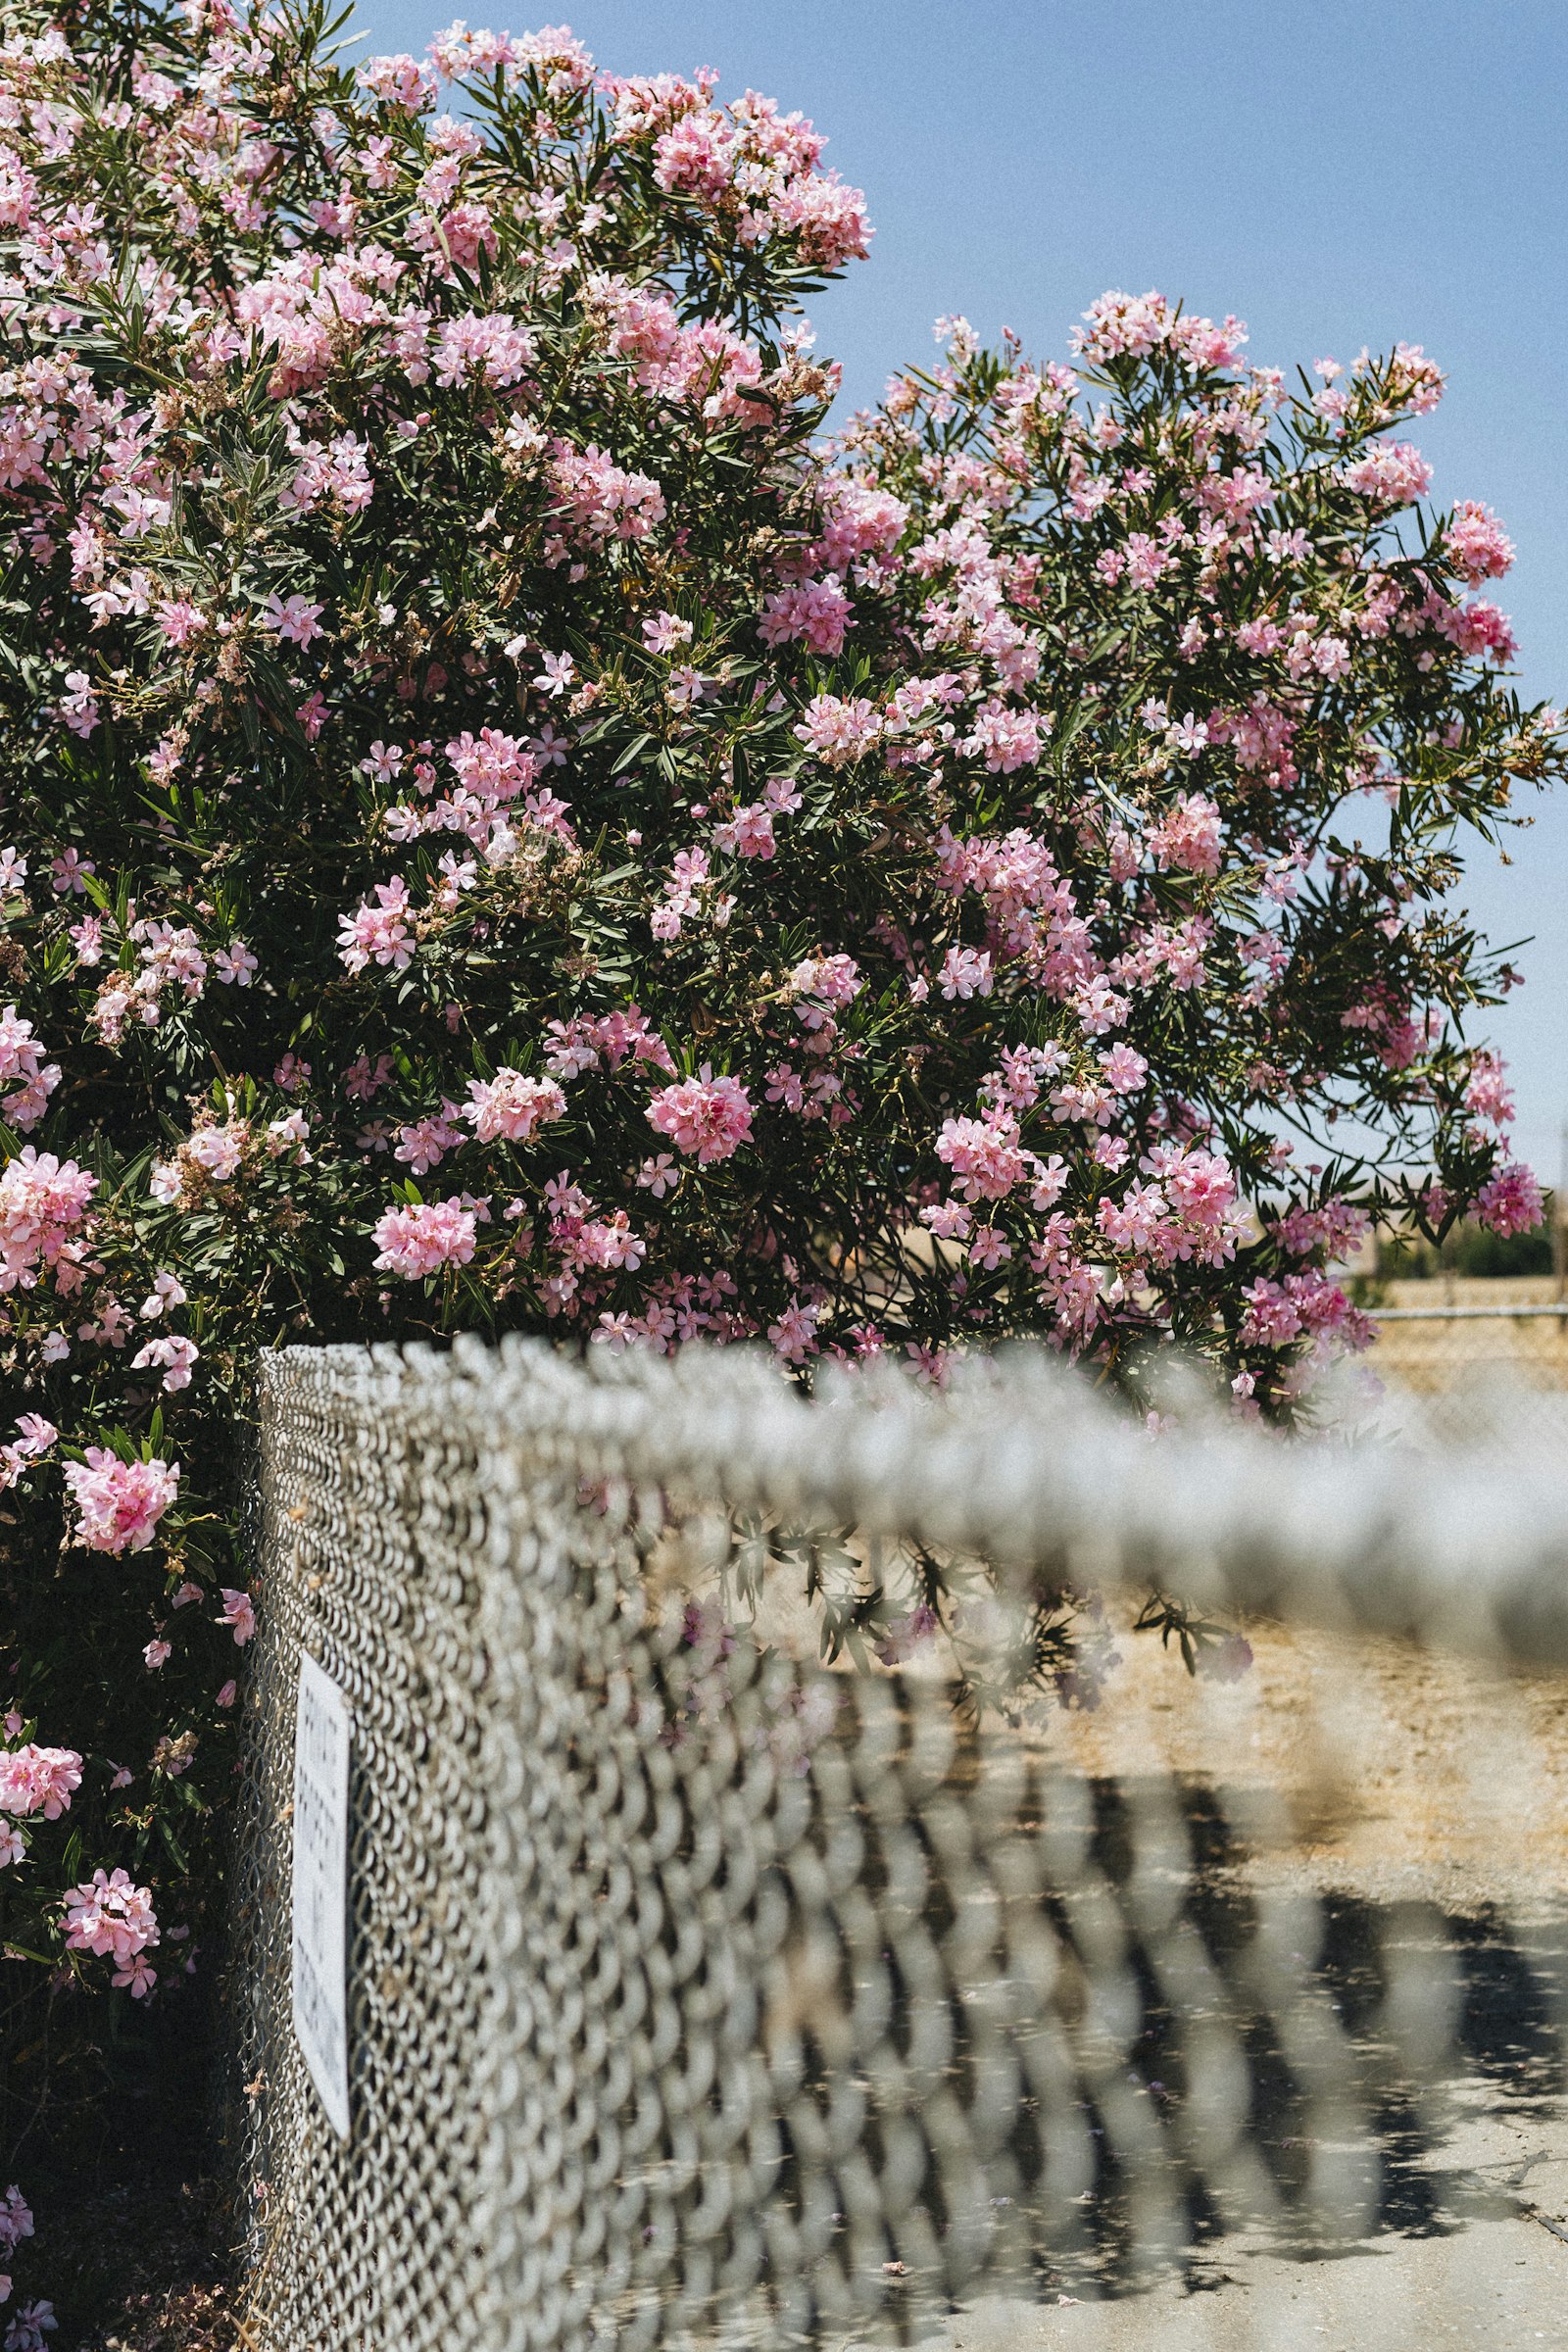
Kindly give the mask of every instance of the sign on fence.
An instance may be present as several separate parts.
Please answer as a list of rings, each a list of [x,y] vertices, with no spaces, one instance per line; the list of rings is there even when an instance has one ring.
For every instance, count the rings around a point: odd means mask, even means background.
[[[299,1659],[293,1804],[292,1933],[292,2011],[295,2034],[329,2122],[342,2138],[350,2134],[347,2008],[347,1882],[351,1719],[344,1692],[306,1652]]]

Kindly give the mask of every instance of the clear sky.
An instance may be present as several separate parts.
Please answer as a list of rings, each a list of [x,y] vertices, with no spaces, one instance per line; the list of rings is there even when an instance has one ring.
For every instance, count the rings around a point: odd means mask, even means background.
[[[555,0],[602,64],[623,72],[719,70],[721,97],[752,86],[807,113],[831,138],[826,161],[866,189],[877,233],[871,257],[811,306],[821,349],[843,360],[847,402],[869,403],[901,361],[931,357],[933,318],[962,312],[988,339],[1008,323],[1036,356],[1065,358],[1068,327],[1104,287],[1157,288],[1216,317],[1233,310],[1250,322],[1251,359],[1288,368],[1402,339],[1423,344],[1450,374],[1446,401],[1415,433],[1437,469],[1434,498],[1479,497],[1498,510],[1520,551],[1516,568],[1494,592],[1516,620],[1526,693],[1568,703],[1568,5],[1552,0]],[[1511,867],[1481,850],[1461,899],[1497,941],[1534,936],[1520,956],[1529,984],[1490,1021],[1515,1071],[1519,1149],[1553,1182],[1568,1098],[1568,799],[1529,795],[1535,827],[1513,838]],[[361,0],[367,49],[421,49],[448,13],[424,0]],[[545,19],[504,11],[469,19],[521,30]]]

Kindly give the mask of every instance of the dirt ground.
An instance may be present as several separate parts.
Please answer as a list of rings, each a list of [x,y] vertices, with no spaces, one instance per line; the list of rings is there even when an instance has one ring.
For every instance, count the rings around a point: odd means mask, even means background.
[[[1446,1907],[1503,1903],[1533,1914],[1568,1892],[1568,1680],[1505,1675],[1479,1663],[1379,1642],[1254,1623],[1246,1627],[1253,1667],[1232,1685],[1196,1679],[1147,1636],[1121,1635],[1122,1665],[1095,1713],[1064,1715],[1049,1727],[1050,1749],[1089,1773],[1120,1779],[1152,1769],[1204,1780],[1234,1792],[1275,1854],[1256,1865],[1381,1902],[1423,1899]]]

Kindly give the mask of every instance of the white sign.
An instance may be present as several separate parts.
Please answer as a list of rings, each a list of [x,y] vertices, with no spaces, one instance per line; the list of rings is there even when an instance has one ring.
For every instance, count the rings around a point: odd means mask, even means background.
[[[292,2011],[295,2034],[331,2126],[341,2137],[349,2137],[347,1958],[348,1849],[351,1716],[343,1690],[302,1650],[297,1702],[293,1817],[292,1924]]]

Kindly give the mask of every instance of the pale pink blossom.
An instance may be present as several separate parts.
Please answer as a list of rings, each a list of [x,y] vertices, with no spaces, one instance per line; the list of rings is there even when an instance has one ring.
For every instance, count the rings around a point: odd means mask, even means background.
[[[1222,819],[1217,804],[1201,794],[1182,795],[1148,835],[1149,845],[1161,870],[1177,868],[1207,876],[1217,876],[1221,862]]]
[[[34,2217],[19,2187],[12,2183],[0,2198],[0,2253],[9,2255],[22,2240],[34,2235]]]
[[[809,703],[793,733],[816,759],[835,768],[860,760],[876,741],[881,731],[881,719],[874,706],[864,698],[847,700],[821,693]]]
[[[161,1935],[150,1889],[136,1886],[122,1867],[109,1874],[97,1869],[90,1880],[70,1889],[65,1897],[64,1916],[67,1948],[100,1957],[112,1957],[116,1967],[115,1984],[128,1984],[134,1997],[141,1997],[150,1989],[155,1972],[145,1967],[137,1973],[134,1964],[147,1949],[159,1945]]]
[[[1477,1197],[1476,1214],[1483,1227],[1504,1236],[1532,1230],[1544,1222],[1544,1204],[1541,1187],[1532,1170],[1523,1163],[1505,1159],[1497,1166]]]
[[[799,1365],[817,1350],[816,1327],[819,1310],[814,1304],[804,1303],[798,1298],[792,1300],[776,1321],[768,1326],[767,1337],[776,1353],[789,1363]]]
[[[942,996],[949,1002],[990,996],[994,983],[993,958],[989,952],[953,947],[947,951],[938,977]]]
[[[220,1588],[223,1612],[215,1622],[230,1628],[236,1646],[243,1646],[253,1639],[256,1629],[254,1606],[249,1594],[241,1590]]]
[[[753,1107],[745,1085],[728,1076],[714,1077],[710,1064],[704,1062],[698,1075],[667,1087],[654,1096],[645,1112],[649,1123],[686,1154],[695,1154],[700,1165],[725,1160],[752,1137]]]
[[[842,652],[847,628],[852,625],[852,606],[837,580],[832,577],[790,584],[766,597],[758,632],[770,648],[797,641],[805,643],[810,651],[829,658]]]
[[[1466,1108],[1479,1119],[1498,1130],[1511,1122],[1514,1115],[1513,1098],[1507,1085],[1505,1069],[1500,1057],[1494,1053],[1482,1051],[1473,1056],[1464,1096]]]
[[[386,883],[375,885],[374,902],[364,900],[354,913],[339,919],[339,957],[351,973],[363,972],[370,962],[402,970],[411,962],[415,946],[409,922],[410,893],[401,876],[393,875]]]
[[[993,1110],[981,1118],[965,1117],[948,1118],[943,1124],[936,1142],[936,1155],[952,1169],[960,1198],[967,1201],[1004,1199],[1024,1180],[1028,1164],[1021,1144],[1017,1121],[1004,1111]]]
[[[71,1532],[72,1541],[93,1550],[116,1554],[147,1548],[162,1518],[177,1497],[181,1466],[156,1457],[126,1462],[102,1447],[87,1447],[83,1463],[67,1463],[64,1475],[78,1516]]]
[[[439,1272],[445,1265],[469,1263],[476,1246],[476,1215],[456,1196],[440,1202],[391,1206],[378,1219],[371,1234],[380,1251],[373,1261],[377,1269],[415,1280]]]
[[[53,2302],[47,2299],[35,2299],[21,2307],[6,2331],[5,2352],[46,2352],[45,2335],[58,2328]]]
[[[264,624],[283,640],[305,647],[323,634],[319,624],[319,616],[323,609],[320,603],[312,603],[300,594],[292,594],[284,601],[275,592],[269,597],[263,615]]]
[[[45,1820],[54,1821],[70,1808],[73,1793],[81,1786],[82,1758],[74,1750],[29,1744],[0,1753],[0,1812],[20,1819],[40,1813]]]
[[[564,1117],[567,1102],[561,1087],[553,1078],[529,1077],[503,1065],[491,1081],[469,1081],[468,1101],[457,1115],[472,1126],[479,1142],[501,1139],[520,1143],[529,1141],[544,1126]]]
[[[691,642],[694,634],[692,623],[671,612],[662,611],[656,617],[642,621],[641,632],[648,650],[657,655],[665,655]]]
[[[57,1266],[72,1238],[86,1221],[97,1179],[69,1160],[62,1163],[51,1153],[37,1153],[29,1144],[0,1171],[0,1293],[33,1286],[42,1270]]]
[[[220,983],[248,988],[259,965],[259,959],[243,940],[235,936],[228,945],[213,951],[212,967]]]
[[[196,1343],[187,1337],[167,1335],[146,1343],[131,1359],[132,1369],[161,1368],[163,1372],[161,1386],[168,1393],[175,1393],[191,1385],[191,1366],[197,1361],[200,1351]]]
[[[188,1159],[216,1182],[227,1182],[237,1174],[241,1165],[248,1130],[242,1121],[197,1128],[183,1148]]]
[[[1392,507],[1406,505],[1425,495],[1432,481],[1432,468],[1411,444],[1375,442],[1358,459],[1345,463],[1339,476],[1348,488],[1381,505]]]
[[[1471,584],[1506,573],[1514,561],[1515,549],[1495,515],[1484,505],[1473,500],[1458,501],[1444,538],[1445,549],[1458,572]]]

